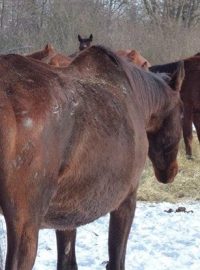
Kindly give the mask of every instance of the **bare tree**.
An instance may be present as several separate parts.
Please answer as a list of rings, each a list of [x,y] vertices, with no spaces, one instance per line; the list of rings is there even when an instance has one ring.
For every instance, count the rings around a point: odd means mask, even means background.
[[[152,22],[160,25],[164,25],[174,23],[181,25],[188,28],[195,26],[199,23],[200,15],[200,1],[198,0],[167,0],[163,1],[159,0],[143,0],[144,7],[146,10],[147,14]]]
[[[127,48],[136,48],[154,63],[177,59],[194,53],[199,50],[200,38],[199,34],[200,18],[200,0],[111,0],[5,0],[0,0],[0,53],[13,52],[23,53],[41,48],[48,42],[53,43],[54,47],[58,50],[68,54],[72,53],[78,49],[78,45],[77,34],[88,36],[92,33],[94,37],[94,43],[101,43],[114,49]]]
[[[2,0],[1,3],[1,12],[0,25],[2,29],[3,27],[4,18],[5,6],[5,0]]]

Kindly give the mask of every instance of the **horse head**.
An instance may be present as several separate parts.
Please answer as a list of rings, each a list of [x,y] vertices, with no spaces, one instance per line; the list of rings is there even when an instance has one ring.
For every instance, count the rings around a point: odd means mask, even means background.
[[[130,51],[127,55],[127,57],[130,61],[146,70],[148,70],[151,65],[140,53],[140,52],[133,49],[133,50]]]
[[[179,94],[184,77],[185,74],[184,69],[184,63],[180,62],[179,66],[176,72],[172,76],[170,81],[168,77],[166,81],[171,89],[168,90],[171,91],[171,103],[164,115],[160,115],[159,124],[156,129],[152,132],[147,132],[149,143],[149,151],[148,155],[153,164],[155,174],[159,182],[166,183],[172,182],[178,171],[177,159],[178,147],[181,136],[182,130],[182,113],[183,115],[182,103],[179,97]],[[152,116],[152,122],[157,122]]]
[[[90,47],[91,43],[93,39],[93,35],[92,34],[88,37],[90,38],[82,38],[81,35],[78,34],[78,39],[80,44],[79,46],[79,50],[81,51],[89,47]]]
[[[35,59],[40,60],[44,62],[45,62],[44,59],[46,60],[47,59],[56,53],[56,52],[53,46],[49,43],[48,42],[45,46],[45,47],[38,51],[34,52],[30,54],[25,55],[26,57]]]

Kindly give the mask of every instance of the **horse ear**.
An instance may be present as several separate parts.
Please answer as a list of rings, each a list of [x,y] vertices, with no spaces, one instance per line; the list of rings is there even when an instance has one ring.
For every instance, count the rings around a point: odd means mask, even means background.
[[[180,91],[181,89],[182,83],[184,79],[185,76],[184,61],[180,61],[178,64],[177,70],[174,73],[171,78],[170,83],[169,81],[169,85],[173,90],[177,91]]]
[[[92,33],[89,38],[92,43],[93,37]]]
[[[134,59],[135,55],[136,55],[136,51],[135,50],[131,50],[127,55],[127,57]]]
[[[147,61],[145,61],[142,65],[141,67],[145,70],[149,70]]]
[[[82,37],[78,34],[78,39],[80,43],[82,41]]]
[[[54,50],[53,46],[49,43],[47,43],[45,47],[46,52],[47,51]]]

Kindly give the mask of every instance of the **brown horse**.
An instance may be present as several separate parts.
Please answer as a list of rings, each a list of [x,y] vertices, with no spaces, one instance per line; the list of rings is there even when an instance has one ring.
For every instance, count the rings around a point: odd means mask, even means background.
[[[186,154],[187,158],[190,159],[192,158],[192,137],[193,139],[192,130],[192,122],[196,128],[197,136],[200,143],[200,56],[195,56],[190,58],[184,59],[185,71],[185,78],[180,92],[182,101],[184,105],[183,124],[183,136],[185,144]],[[154,72],[162,72],[173,73],[177,68],[178,62],[175,62],[162,65],[158,65],[150,67],[150,70]]]
[[[115,53],[120,56],[135,64],[140,67],[146,70],[148,70],[151,65],[140,53],[141,52],[139,52],[135,50],[119,50]]]
[[[39,60],[45,63],[55,66],[59,67],[60,66],[67,66],[71,63],[72,59],[71,58],[67,56],[57,52],[52,45],[48,43],[42,50],[35,52],[31,54],[26,55],[26,57],[27,57]]]
[[[32,270],[37,250],[38,233],[40,228],[52,228],[60,230],[73,230],[79,226],[89,223],[101,216],[110,213],[109,244],[109,259],[107,270],[124,270],[127,240],[134,215],[136,202],[136,194],[140,177],[148,154],[152,162],[157,179],[163,183],[172,182],[178,170],[176,159],[181,132],[181,105],[179,95],[179,91],[183,77],[183,67],[174,75],[168,86],[161,78],[141,70],[117,57],[114,53],[100,46],[93,46],[82,53],[66,68],[56,68],[20,55],[8,55],[0,57],[0,147],[1,151],[0,168],[0,205],[6,220],[8,240],[8,248],[6,262],[6,270]],[[76,265],[67,264],[72,262],[67,253],[62,259],[62,268],[66,262],[68,269],[76,269]],[[63,239],[63,243],[76,240],[72,234],[70,239]]]

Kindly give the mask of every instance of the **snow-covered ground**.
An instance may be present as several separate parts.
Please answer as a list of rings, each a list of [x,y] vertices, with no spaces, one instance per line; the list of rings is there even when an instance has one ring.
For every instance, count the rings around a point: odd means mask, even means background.
[[[200,203],[196,202],[192,203],[171,204],[167,203],[146,203],[138,202],[135,219],[132,228],[129,239],[126,260],[126,270],[200,270]],[[105,263],[108,259],[107,252],[107,240],[108,222],[109,216],[105,216],[88,225],[78,229],[77,244],[76,248],[77,252],[78,265],[80,270],[105,270]],[[55,233],[51,230],[41,230],[40,233],[38,253],[34,268],[34,270],[56,270],[56,250]],[[164,210],[171,208],[175,210],[180,206],[185,206],[187,210],[192,210],[193,213],[176,212],[166,213]],[[0,240],[2,245],[2,237],[5,242],[5,223],[2,227],[0,224]]]

